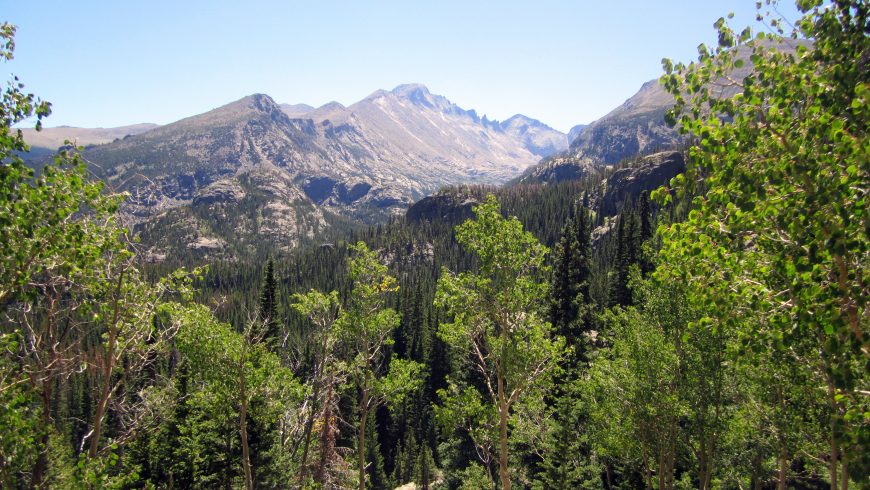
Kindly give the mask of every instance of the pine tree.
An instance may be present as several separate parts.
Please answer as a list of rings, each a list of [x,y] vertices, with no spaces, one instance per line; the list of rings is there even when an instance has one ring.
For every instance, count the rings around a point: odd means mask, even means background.
[[[592,275],[592,240],[591,235],[593,223],[590,210],[584,205],[578,212],[575,224],[575,253],[573,257],[574,263],[571,268],[573,272],[572,280],[576,286],[576,291],[574,299],[579,322],[578,327],[579,333],[588,333],[591,328],[591,305],[590,286]]]
[[[591,329],[591,302],[590,293],[592,249],[591,242],[591,214],[587,208],[581,206],[562,228],[562,237],[556,249],[555,268],[552,285],[551,302],[551,322],[559,335],[564,336],[575,348],[575,362],[585,357],[584,337]]]
[[[550,320],[556,332],[560,335],[570,338],[572,333],[569,327],[577,315],[577,306],[575,300],[578,290],[578,278],[579,272],[576,268],[578,263],[578,246],[575,230],[574,221],[570,218],[562,229],[562,236],[556,249],[555,268],[552,284]]]
[[[648,193],[642,193],[640,197],[638,212],[640,220],[640,235],[639,239],[641,248],[646,243],[653,238],[653,218]],[[642,273],[646,275],[653,271],[654,266],[648,255],[641,250],[640,266]]]
[[[631,204],[627,202],[617,220],[617,248],[615,260],[616,277],[612,287],[611,305],[628,306],[634,303],[628,283],[632,265],[638,264],[640,257],[640,226],[638,217]]]
[[[264,270],[264,277],[260,294],[257,320],[264,330],[264,339],[272,350],[283,350],[285,342],[285,337],[282,333],[278,320],[276,297],[276,293],[277,285],[274,274],[274,263],[271,257],[268,260]]]
[[[390,488],[389,480],[385,471],[383,455],[381,449],[381,445],[377,435],[379,432],[379,425],[377,421],[376,411],[371,411],[368,415],[368,424],[371,428],[372,432],[372,437],[366,438],[365,454],[367,479],[366,484],[368,488],[373,488],[377,489],[384,488]]]
[[[428,490],[430,487],[430,483],[433,479],[433,475],[432,475],[435,464],[432,454],[432,452],[428,445],[423,444],[420,449],[416,468],[417,468],[414,479],[415,479],[416,486],[422,490]]]

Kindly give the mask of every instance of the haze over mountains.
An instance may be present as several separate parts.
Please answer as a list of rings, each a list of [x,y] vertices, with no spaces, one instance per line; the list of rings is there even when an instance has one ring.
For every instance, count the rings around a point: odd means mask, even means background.
[[[47,128],[37,131],[31,128],[22,129],[26,140],[32,147],[43,148],[54,151],[68,140],[80,146],[85,146],[108,143],[128,135],[136,135],[158,127],[158,125],[149,123],[142,123],[111,128],[84,128],[65,126]]]

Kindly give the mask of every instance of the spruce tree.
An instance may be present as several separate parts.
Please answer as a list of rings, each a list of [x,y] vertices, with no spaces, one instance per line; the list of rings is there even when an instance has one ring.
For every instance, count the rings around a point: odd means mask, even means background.
[[[641,254],[640,247],[640,228],[639,219],[631,203],[626,202],[617,220],[617,248],[615,260],[616,277],[612,287],[611,305],[630,306],[633,302],[632,294],[628,286],[631,266],[639,263]]]
[[[590,293],[590,286],[592,278],[592,241],[591,237],[592,225],[592,217],[589,209],[584,206],[578,210],[574,228],[574,237],[575,250],[572,258],[573,262],[571,268],[573,281],[575,288],[573,301],[575,314],[573,321],[572,336],[567,339],[575,348],[575,359],[579,361],[585,361],[586,355],[586,335],[593,329],[592,320],[592,314],[593,304]]]
[[[264,335],[262,336],[272,350],[281,349],[284,347],[284,339],[278,321],[276,297],[276,291],[277,287],[274,272],[274,263],[271,257],[268,260],[264,269],[264,277],[261,288],[257,318],[259,325],[262,325]]]
[[[653,238],[654,231],[653,228],[653,220],[648,193],[641,193],[638,210],[640,222],[640,235],[639,240],[641,248],[646,243]],[[653,264],[649,257],[641,249],[640,264],[641,271],[645,275],[649,274],[654,268]]]
[[[630,301],[630,293],[627,288],[627,282],[629,262],[628,240],[626,230],[626,216],[624,212],[618,216],[616,226],[616,239],[615,276],[614,281],[611,286],[611,306],[622,305],[627,305]]]
[[[569,219],[562,229],[562,236],[556,249],[555,266],[552,284],[550,320],[556,332],[560,335],[571,338],[570,325],[577,316],[577,309],[575,299],[577,294],[578,276],[577,266],[578,262],[577,252],[578,246],[576,239],[574,220]]]

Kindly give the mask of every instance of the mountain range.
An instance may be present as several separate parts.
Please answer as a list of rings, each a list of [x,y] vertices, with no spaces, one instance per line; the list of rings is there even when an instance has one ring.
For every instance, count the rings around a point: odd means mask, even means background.
[[[336,227],[355,222],[375,222],[403,213],[409,204],[445,186],[460,184],[503,184],[540,160],[568,148],[568,136],[520,113],[500,123],[461,107],[417,84],[407,84],[389,91],[379,90],[349,107],[333,102],[318,108],[303,104],[278,104],[267,95],[254,94],[213,110],[163,126],[139,125],[108,130],[53,128],[24,135],[32,145],[49,148],[68,138],[86,146],[83,154],[95,174],[116,191],[130,192],[124,213],[147,233],[152,227],[179,232],[154,235],[156,242],[170,241],[155,249],[183,247],[215,254],[266,240],[285,250]]]

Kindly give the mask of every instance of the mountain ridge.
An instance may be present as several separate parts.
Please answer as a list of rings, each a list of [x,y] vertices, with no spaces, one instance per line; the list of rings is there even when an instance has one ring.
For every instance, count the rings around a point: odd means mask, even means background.
[[[371,223],[403,213],[408,204],[449,184],[502,184],[540,160],[540,156],[567,149],[567,136],[530,117],[518,114],[501,123],[478,115],[473,109],[464,109],[420,84],[402,84],[389,91],[381,89],[346,107],[334,101],[320,106],[279,104],[266,94],[252,94],[208,111],[111,142],[86,148],[84,156],[95,172],[114,189],[132,194],[124,208],[131,222],[142,224],[158,218],[168,228],[188,228],[197,232],[178,235],[179,244],[212,253],[255,242],[258,235],[270,236],[285,248],[298,245],[300,240],[324,233],[341,220]],[[220,216],[234,224],[233,232],[244,236],[238,240],[214,231],[224,226],[215,220]]]

